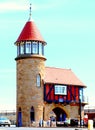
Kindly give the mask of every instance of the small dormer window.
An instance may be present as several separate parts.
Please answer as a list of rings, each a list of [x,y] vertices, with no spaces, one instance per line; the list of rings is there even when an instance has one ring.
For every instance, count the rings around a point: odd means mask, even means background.
[[[37,87],[40,87],[41,85],[41,77],[39,73],[37,76]]]
[[[32,53],[34,54],[38,54],[38,43],[36,42],[32,42]]]

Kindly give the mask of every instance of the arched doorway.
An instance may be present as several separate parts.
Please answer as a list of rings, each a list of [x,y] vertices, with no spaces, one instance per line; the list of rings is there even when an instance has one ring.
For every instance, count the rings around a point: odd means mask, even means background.
[[[32,105],[30,112],[30,118],[31,122],[35,120],[34,117],[35,116],[34,113],[35,115],[34,108]]]
[[[17,125],[18,127],[22,127],[22,111],[20,106],[18,109],[18,114]]]
[[[67,116],[66,112],[62,109],[58,107],[57,107],[53,109],[54,114],[55,112],[56,117],[56,121],[65,121],[67,117]]]

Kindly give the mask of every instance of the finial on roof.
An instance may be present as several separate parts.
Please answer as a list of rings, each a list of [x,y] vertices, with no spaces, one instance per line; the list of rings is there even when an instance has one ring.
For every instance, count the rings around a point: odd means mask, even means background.
[[[30,11],[29,16],[29,22],[31,19],[32,12],[31,8],[32,4],[30,2],[30,9],[29,7]]]

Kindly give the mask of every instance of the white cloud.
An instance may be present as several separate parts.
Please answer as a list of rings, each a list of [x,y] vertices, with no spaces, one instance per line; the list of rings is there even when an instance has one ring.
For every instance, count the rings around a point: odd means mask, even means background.
[[[30,4],[32,2],[28,3],[30,2],[26,0],[22,0],[18,1],[20,0],[12,1],[10,0],[6,2],[0,2],[0,13],[2,13],[10,11],[18,11],[29,10]],[[38,10],[42,8],[43,10],[43,7],[45,8],[44,9],[45,9],[47,5],[45,6],[44,6],[45,5],[41,6],[35,4],[32,4],[32,10]]]
[[[0,12],[5,12],[15,10],[13,11],[18,10],[27,10],[28,8],[27,4],[25,4],[22,2],[23,3],[17,2],[12,2],[14,1],[10,2],[1,2],[0,5]]]
[[[32,10],[46,10],[56,8],[56,9],[60,6],[65,7],[65,5],[66,5],[70,2],[66,0],[58,0],[60,1],[56,0],[52,0],[37,2],[37,4],[35,0],[34,3],[32,2],[28,3],[30,2],[26,0],[19,0],[21,1],[17,0],[13,0],[15,1],[7,0],[9,1],[1,2],[0,3],[0,12],[14,11],[12,10],[16,11],[17,9],[18,11],[23,10],[28,10],[29,8],[29,4],[31,3],[32,5]]]

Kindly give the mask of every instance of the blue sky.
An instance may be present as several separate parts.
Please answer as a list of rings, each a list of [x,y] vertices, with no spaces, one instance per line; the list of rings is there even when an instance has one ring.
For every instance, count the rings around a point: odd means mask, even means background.
[[[86,91],[85,92],[88,97],[90,106],[91,105],[95,105],[94,99],[95,87],[95,55],[95,0],[28,0],[0,0],[0,43],[1,47],[0,54],[1,57],[0,60],[0,109],[6,109],[10,110],[15,109],[16,99],[16,63],[14,59],[15,59],[16,55],[16,47],[14,43],[17,39],[23,27],[27,21],[29,17],[29,4],[32,3],[32,18],[33,18],[41,33],[47,43],[47,45],[45,48],[45,55],[47,59],[46,64],[46,66],[50,66],[64,68],[71,68],[72,70],[87,87]]]

